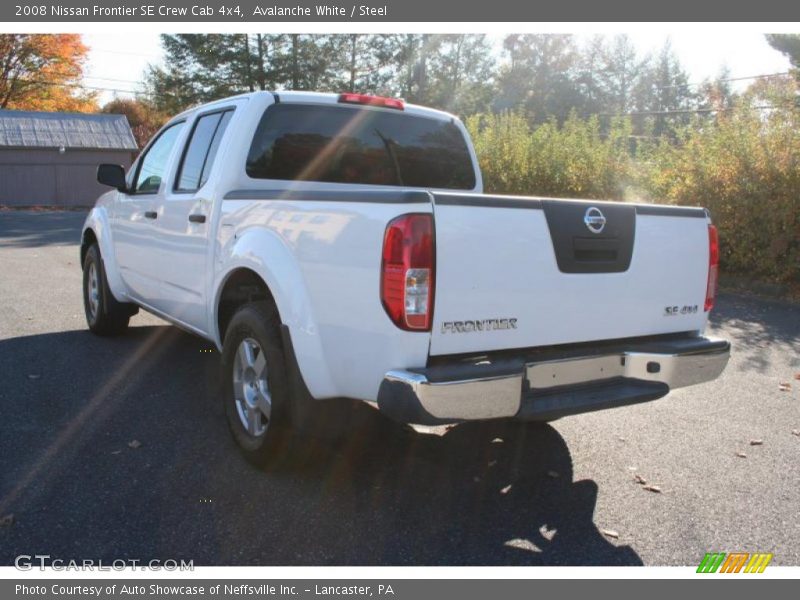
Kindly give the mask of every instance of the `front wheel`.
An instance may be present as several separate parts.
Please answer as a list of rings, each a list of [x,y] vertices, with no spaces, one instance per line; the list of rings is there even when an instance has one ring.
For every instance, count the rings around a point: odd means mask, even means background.
[[[103,263],[98,245],[93,243],[86,253],[83,268],[83,292],[84,306],[87,323],[92,332],[99,335],[108,336],[124,333],[128,326],[130,317],[136,310],[135,306],[118,302],[114,297],[108,285]]]
[[[272,463],[283,454],[290,440],[289,414],[290,394],[280,333],[280,319],[274,306],[266,302],[255,302],[243,306],[233,316],[225,334],[222,353],[223,385],[223,401],[229,428],[237,444],[247,460],[259,466],[265,466]]]

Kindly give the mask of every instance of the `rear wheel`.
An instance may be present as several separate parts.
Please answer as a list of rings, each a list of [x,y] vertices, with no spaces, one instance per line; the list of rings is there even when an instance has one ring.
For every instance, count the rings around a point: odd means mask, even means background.
[[[274,306],[267,302],[256,302],[245,305],[236,311],[226,331],[222,355],[224,407],[230,431],[246,459],[259,467],[271,464],[283,454],[290,441],[290,429],[289,406],[291,401],[284,356],[280,335],[280,319]]]
[[[134,305],[117,302],[108,286],[105,272],[98,245],[94,243],[87,250],[83,266],[83,293],[85,313],[88,326],[93,333],[104,336],[119,335],[127,329],[130,317],[137,309]]]

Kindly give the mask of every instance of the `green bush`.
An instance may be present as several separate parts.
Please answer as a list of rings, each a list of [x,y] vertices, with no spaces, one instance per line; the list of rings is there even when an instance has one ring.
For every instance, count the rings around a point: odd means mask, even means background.
[[[800,130],[797,110],[780,109],[763,112],[743,103],[735,111],[721,115],[714,123],[696,124],[683,130],[676,144],[663,140],[639,153],[639,185],[651,200],[673,204],[706,206],[720,231],[721,265],[724,270],[757,278],[789,283],[800,281]]]
[[[532,129],[524,117],[513,113],[472,116],[466,123],[472,136],[488,193],[622,200],[634,188],[645,201],[709,207],[720,232],[722,270],[783,283],[800,283],[800,113],[794,107],[758,111],[746,97],[733,112],[722,112],[716,119],[702,118],[678,131],[677,138],[664,138],[630,149],[631,125],[627,120],[615,120],[603,131],[597,118],[581,119],[572,114],[561,126],[552,121]]]
[[[474,142],[484,180],[484,188],[489,193],[613,199],[621,200],[629,177],[631,162],[627,149],[631,126],[624,120],[615,120],[603,136],[598,118],[581,119],[573,114],[560,127],[554,120],[532,129],[525,118],[515,112],[472,116],[466,123]]]

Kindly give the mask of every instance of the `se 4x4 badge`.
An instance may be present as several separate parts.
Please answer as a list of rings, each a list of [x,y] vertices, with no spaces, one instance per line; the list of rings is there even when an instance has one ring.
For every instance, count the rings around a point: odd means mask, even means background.
[[[694,314],[698,312],[698,305],[686,305],[682,306],[669,306],[665,307],[664,312],[664,316],[677,316],[681,315]]]

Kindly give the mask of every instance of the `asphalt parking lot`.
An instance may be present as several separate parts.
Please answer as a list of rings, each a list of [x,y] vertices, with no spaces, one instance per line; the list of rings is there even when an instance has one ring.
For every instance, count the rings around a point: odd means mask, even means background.
[[[3,211],[0,220],[0,564],[13,564],[16,555],[41,553],[64,559],[192,559],[196,565],[696,565],[707,551],[773,552],[773,565],[800,565],[800,379],[800,306],[722,294],[713,317],[713,333],[729,338],[734,346],[732,361],[719,381],[678,391],[654,403],[568,418],[543,426],[509,422],[477,423],[422,432],[392,424],[371,408],[343,406],[349,421],[325,439],[299,443],[276,469],[264,473],[243,462],[231,441],[216,396],[218,356],[207,343],[144,313],[134,317],[128,336],[112,339],[96,338],[85,329],[77,241],[84,214]],[[649,491],[634,479],[636,474],[661,491]]]

